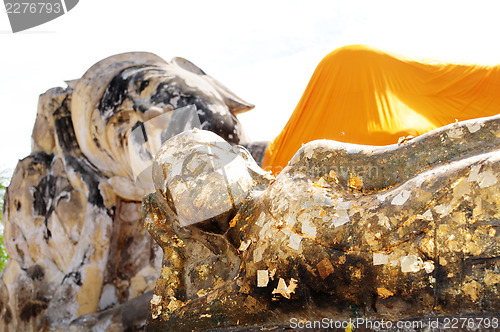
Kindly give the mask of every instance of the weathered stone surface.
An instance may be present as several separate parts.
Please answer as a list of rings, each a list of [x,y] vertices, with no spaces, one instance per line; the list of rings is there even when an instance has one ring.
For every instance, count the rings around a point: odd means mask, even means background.
[[[155,239],[164,249],[163,270],[155,288],[148,325],[150,331],[203,329],[260,324],[287,324],[291,318],[305,319],[368,317],[395,319],[449,315],[487,316],[498,313],[500,273],[498,230],[500,217],[500,115],[450,125],[395,146],[379,148],[342,144],[330,141],[314,141],[303,146],[274,182],[263,192],[256,191],[244,201],[224,234],[196,233],[197,223],[183,228],[178,216],[187,206],[167,204],[171,196],[164,184],[174,181],[169,172],[154,180],[158,190],[143,201],[144,222]],[[213,247],[203,259],[221,259],[221,253],[237,251],[240,266],[237,275],[220,275],[220,269],[207,273],[212,283],[195,297],[185,272],[197,268],[189,259],[197,250],[186,241],[206,242]],[[169,169],[169,164],[182,163],[182,155],[180,160],[159,161],[164,169]],[[192,190],[204,191],[210,182],[199,181]],[[232,244],[232,250],[221,251],[228,243]]]
[[[162,258],[161,249],[153,240],[141,222],[141,202],[143,195],[153,191],[151,176],[151,162],[162,142],[172,135],[197,125],[216,132],[231,143],[244,143],[245,136],[235,115],[253,107],[185,59],[176,58],[170,63],[150,53],[126,53],[107,58],[93,66],[80,79],[69,82],[67,89],[53,88],[40,96],[37,118],[33,133],[32,153],[18,163],[6,194],[3,220],[5,225],[4,240],[10,259],[0,279],[0,331],[77,330],[134,330],[143,328],[150,296],[161,267]]]

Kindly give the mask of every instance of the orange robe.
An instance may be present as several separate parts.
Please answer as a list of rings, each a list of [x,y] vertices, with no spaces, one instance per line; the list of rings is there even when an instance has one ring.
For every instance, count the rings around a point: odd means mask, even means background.
[[[263,168],[277,174],[285,167],[302,144],[318,139],[329,139],[344,142],[368,145],[386,145],[396,143],[400,137],[410,135],[417,136],[434,129],[454,122],[469,119],[494,115],[500,113],[500,66],[467,65],[432,62],[421,62],[386,53],[366,46],[355,45],[341,48],[330,53],[319,63],[290,119],[282,131],[270,144],[266,151]]]

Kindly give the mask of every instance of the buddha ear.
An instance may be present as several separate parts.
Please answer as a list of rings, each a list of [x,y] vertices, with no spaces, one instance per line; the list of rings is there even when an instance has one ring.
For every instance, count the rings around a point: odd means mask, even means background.
[[[188,60],[180,57],[174,57],[171,62],[176,65],[184,69],[200,76],[211,84],[219,92],[223,99],[226,104],[234,114],[238,114],[246,112],[254,108],[255,106],[243,100],[222,84],[207,74],[197,66]]]

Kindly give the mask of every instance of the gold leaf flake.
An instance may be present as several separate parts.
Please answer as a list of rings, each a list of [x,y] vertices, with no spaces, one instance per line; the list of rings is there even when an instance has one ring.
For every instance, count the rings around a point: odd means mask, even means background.
[[[473,280],[470,282],[465,284],[463,288],[464,294],[468,296],[469,296],[472,301],[477,301],[478,297],[478,293],[481,285],[474,280]]]
[[[290,286],[289,284],[288,289],[289,293],[294,293],[296,288],[297,288],[297,280],[293,278],[291,278],[290,282]]]
[[[269,274],[268,270],[257,270],[257,287],[267,287],[267,286],[269,282]]]
[[[329,186],[329,185],[322,176],[318,181],[313,183],[313,186],[320,188],[328,188]]]
[[[302,238],[301,236],[295,233],[291,232],[289,236],[288,247],[289,247],[295,250],[298,250],[301,242]]]
[[[384,253],[373,253],[373,265],[384,265],[389,263],[389,255],[388,255]]]
[[[401,190],[398,195],[395,196],[391,202],[392,205],[402,205],[407,201],[411,194],[411,191],[407,190]]]
[[[297,286],[297,282],[298,281],[293,278],[291,278],[290,284],[291,285],[287,286],[285,280],[282,278],[280,278],[278,284],[277,288],[273,290],[272,294],[279,294],[288,299],[291,299],[290,294],[294,293]]]
[[[439,257],[439,264],[442,266],[446,266],[448,262],[447,261],[444,257]]]
[[[492,272],[488,270],[487,270],[484,277],[484,281],[487,286],[491,286],[491,285],[500,283],[500,274]]]
[[[419,257],[415,255],[409,255],[407,256],[402,256],[401,259],[401,271],[405,273],[410,272],[417,272],[420,270],[421,266]]]
[[[251,243],[251,240],[249,239],[245,241],[244,241],[241,243],[239,248],[237,249],[240,251],[244,251],[248,248]]]
[[[290,299],[290,294],[288,293],[288,289],[284,279],[280,277],[277,288],[274,289],[272,293],[273,294],[280,294],[285,297],[285,298]]]
[[[481,129],[482,126],[480,122],[475,122],[473,123],[467,123],[466,126],[471,134]]]
[[[462,128],[455,128],[450,130],[449,130],[447,134],[448,136],[449,137],[453,139],[457,139],[462,137],[464,133],[463,132]]]
[[[256,263],[262,260],[262,256],[265,249],[266,249],[262,244],[261,246],[257,246],[257,247],[253,252],[253,259],[254,263]]]
[[[428,209],[422,214],[417,214],[417,219],[419,219],[429,221],[433,221],[433,217],[432,213],[430,209]]]
[[[249,294],[251,293],[251,290],[250,283],[246,283],[243,285],[241,285],[239,291],[240,293]]]
[[[423,267],[428,274],[432,272],[433,270],[434,272],[434,262],[432,261],[427,261],[423,263]]]
[[[407,135],[409,136],[404,137],[406,136],[399,137],[398,142],[398,144],[402,144],[407,142],[414,138],[416,138],[412,135]]]
[[[156,305],[160,304],[162,297],[163,296],[159,296],[155,294],[154,294],[150,302],[152,305]]]
[[[351,173],[350,175],[350,179],[348,184],[349,188],[357,190],[361,190],[363,186],[363,180],[362,178],[358,176],[354,176],[354,178]]]
[[[208,294],[206,298],[206,302],[209,303],[218,298],[218,290],[214,290],[209,293]]]
[[[324,280],[326,278],[331,274],[334,272],[334,268],[332,264],[328,258],[325,258],[317,264],[317,268],[321,278]]]
[[[470,182],[475,181],[477,182],[480,188],[486,188],[491,186],[497,183],[498,179],[494,173],[490,170],[486,170],[486,171],[480,173],[481,167],[481,165],[475,165],[471,166],[471,171],[468,177],[468,181]]]
[[[491,170],[488,170],[480,174],[480,180],[478,183],[481,189],[482,188],[486,188],[495,185],[498,181],[497,177],[496,176]]]
[[[302,226],[301,230],[304,235],[311,238],[315,238],[316,236],[316,226],[315,226],[308,221],[306,221],[302,223]]]
[[[196,293],[198,297],[202,297],[206,295],[207,294],[207,290],[201,289]]]
[[[167,309],[171,312],[175,311],[176,310],[184,305],[184,302],[181,301],[176,299],[177,298],[172,298],[167,307]]]
[[[377,288],[377,292],[380,298],[386,298],[394,295],[394,293],[390,291],[385,288],[381,287],[383,288]]]
[[[453,209],[454,208],[450,205],[443,204],[435,206],[434,210],[439,214],[441,218],[445,216],[450,213]]]
[[[152,319],[154,319],[158,318],[161,313],[162,307],[163,306],[159,306],[155,308],[157,309],[153,311],[152,314]]]
[[[245,306],[249,308],[253,308],[257,305],[257,301],[254,297],[250,296],[247,296],[244,302]]]
[[[339,183],[337,175],[335,171],[331,170],[328,175],[329,175],[329,176],[333,182],[338,184]]]

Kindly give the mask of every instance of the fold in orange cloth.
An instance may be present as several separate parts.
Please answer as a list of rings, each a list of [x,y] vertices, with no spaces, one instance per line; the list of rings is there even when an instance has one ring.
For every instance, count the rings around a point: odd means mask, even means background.
[[[277,174],[284,168],[302,144],[318,139],[328,139],[351,143],[370,145],[384,145],[396,143],[400,137],[410,135],[416,136],[451,123],[468,119],[494,115],[500,113],[500,66],[487,66],[418,61],[387,53],[361,45],[345,46],[332,52],[319,63],[290,119],[282,131],[270,144],[266,151],[263,168]]]

